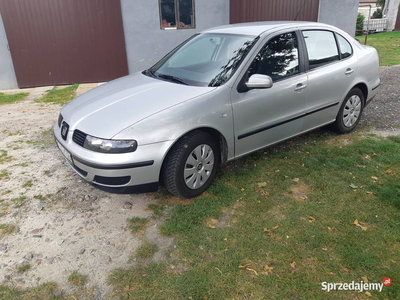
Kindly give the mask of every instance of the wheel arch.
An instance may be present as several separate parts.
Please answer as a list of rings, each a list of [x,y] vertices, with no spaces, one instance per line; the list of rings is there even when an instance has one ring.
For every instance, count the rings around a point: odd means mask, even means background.
[[[203,131],[208,133],[214,137],[217,142],[218,140],[218,144],[220,148],[220,152],[221,164],[225,163],[227,161],[228,155],[228,143],[224,135],[217,130],[213,128],[209,127],[198,127],[186,132],[179,137],[175,141],[170,147],[164,156],[160,170],[159,178],[159,182],[162,182],[161,174],[169,154],[176,144],[179,141],[185,136],[190,133],[196,131]]]
[[[364,83],[358,83],[358,84],[352,87],[351,90],[354,88],[356,88],[360,89],[363,94],[364,98],[364,104],[363,102],[364,106],[366,101],[367,101],[368,97],[368,88],[366,84]]]

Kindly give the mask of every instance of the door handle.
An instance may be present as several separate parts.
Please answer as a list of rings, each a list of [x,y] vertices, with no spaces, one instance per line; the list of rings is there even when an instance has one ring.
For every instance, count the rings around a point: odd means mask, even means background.
[[[307,86],[308,85],[300,83],[298,84],[297,84],[294,90],[298,92],[299,92],[305,89]]]
[[[345,73],[345,75],[350,75],[355,71],[353,69],[349,68],[348,68]]]

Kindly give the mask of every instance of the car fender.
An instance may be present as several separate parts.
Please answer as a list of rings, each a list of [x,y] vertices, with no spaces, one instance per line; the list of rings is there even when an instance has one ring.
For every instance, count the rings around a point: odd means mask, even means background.
[[[189,132],[201,128],[209,128],[218,131],[224,138],[226,142],[228,150],[227,157],[229,159],[234,157],[234,141],[233,114],[230,99],[231,88],[227,86],[221,86],[210,92],[152,115],[129,127],[114,136],[113,139],[134,139],[138,142],[138,146],[159,143],[166,141],[172,141],[171,147],[176,141]]]

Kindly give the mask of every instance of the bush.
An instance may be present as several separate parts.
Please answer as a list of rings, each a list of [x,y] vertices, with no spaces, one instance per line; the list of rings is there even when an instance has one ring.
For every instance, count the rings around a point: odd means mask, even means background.
[[[358,13],[356,27],[356,32],[362,32],[363,28],[364,19],[365,19],[364,15],[360,13]]]
[[[379,8],[373,13],[372,18],[377,19],[379,19],[383,17],[382,9],[379,9]]]

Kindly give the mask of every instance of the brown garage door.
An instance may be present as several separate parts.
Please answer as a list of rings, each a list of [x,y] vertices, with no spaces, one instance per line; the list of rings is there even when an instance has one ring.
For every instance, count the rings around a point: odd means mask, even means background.
[[[128,74],[120,1],[114,0],[0,0],[0,11],[2,15],[19,87],[28,87],[63,84],[106,81]]]
[[[295,18],[299,21],[318,21],[319,0],[257,0],[248,1],[244,0],[230,0],[230,23],[252,22],[257,21],[295,20]]]

